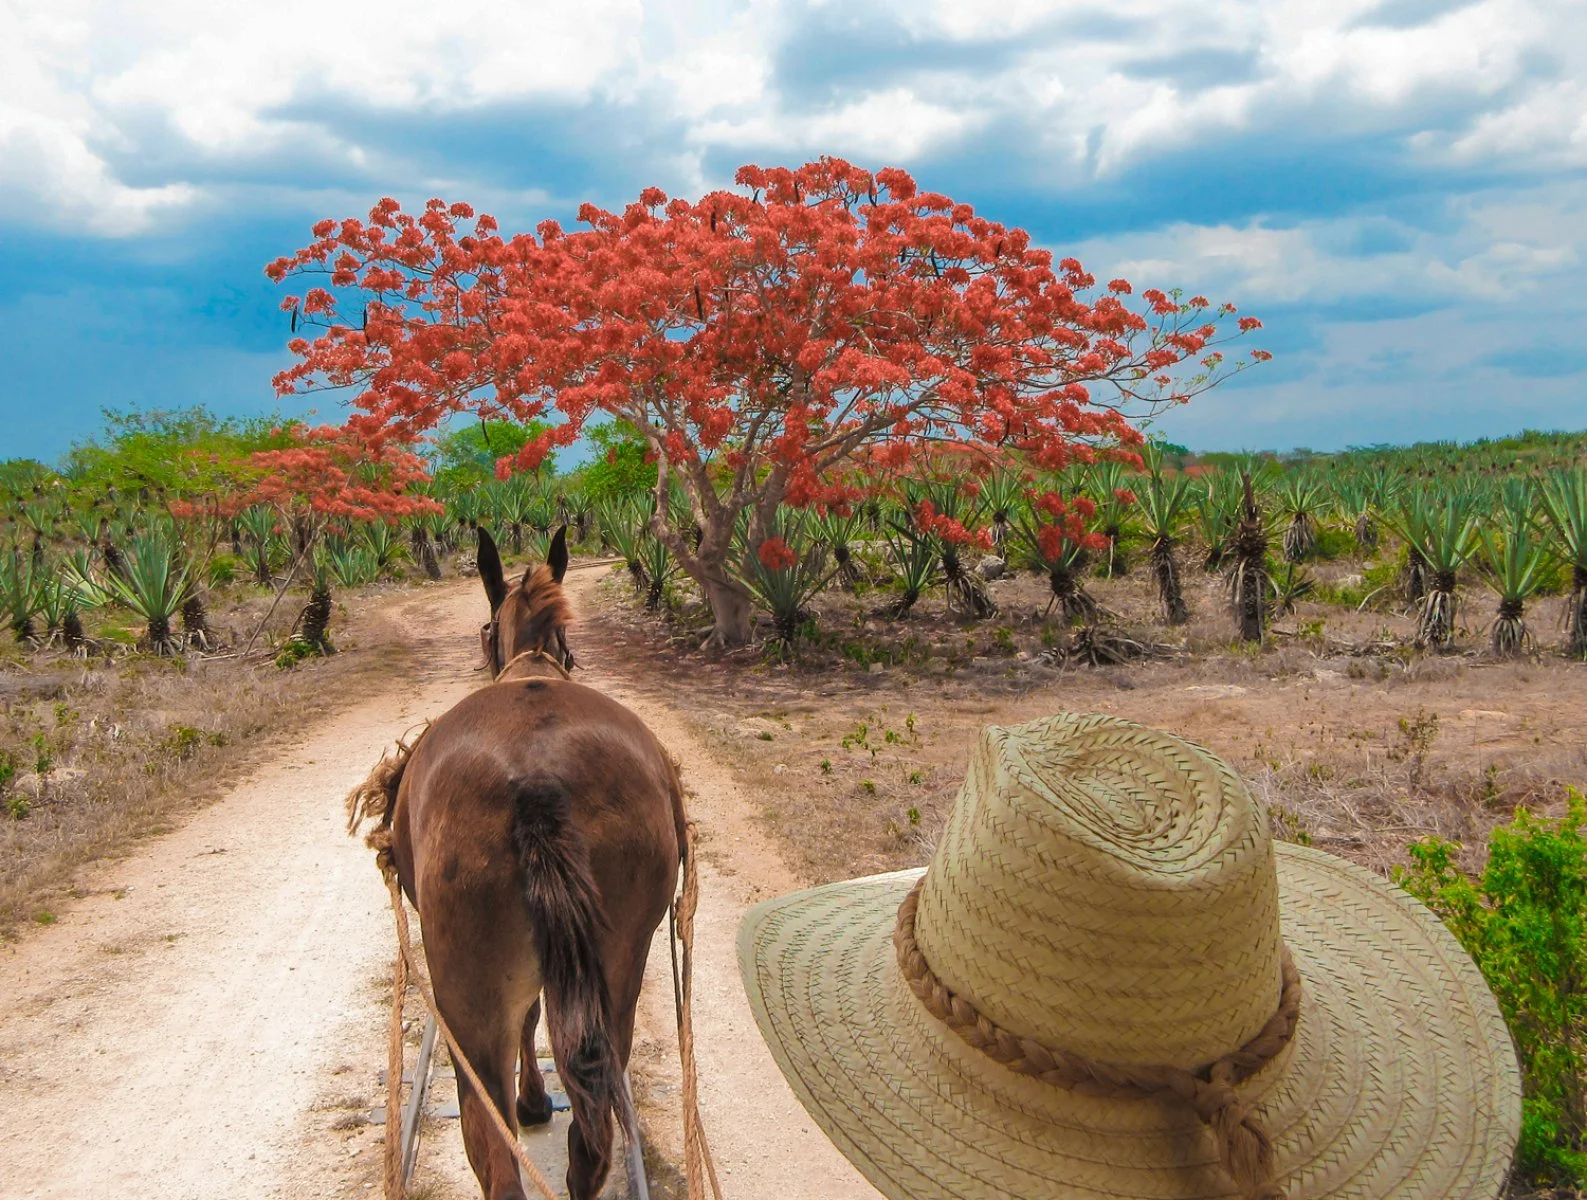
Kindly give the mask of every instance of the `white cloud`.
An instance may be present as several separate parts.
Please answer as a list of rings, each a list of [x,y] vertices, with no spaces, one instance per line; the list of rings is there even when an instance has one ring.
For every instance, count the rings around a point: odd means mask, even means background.
[[[770,148],[800,155],[829,153],[861,160],[889,162],[909,158],[936,144],[961,136],[976,125],[977,117],[920,99],[906,89],[871,94],[838,109],[774,120],[760,115],[748,121],[709,121],[697,127],[690,138],[697,144],[732,149]]]
[[[1401,26],[1376,22],[1376,0],[1212,0],[1193,6],[1138,0],[1083,5],[1059,0],[896,0],[856,7],[836,0],[526,0],[506,5],[478,0],[254,0],[224,5],[187,0],[0,0],[0,217],[128,234],[204,195],[201,166],[315,159],[378,171],[395,165],[351,131],[317,115],[316,101],[430,118],[491,106],[545,102],[626,107],[665,126],[676,147],[650,147],[655,160],[676,162],[681,180],[699,181],[703,157],[722,151],[834,152],[889,162],[927,156],[981,131],[1026,127],[1026,160],[1009,168],[1030,183],[1111,178],[1155,157],[1232,135],[1290,138],[1294,130],[1400,139],[1409,160],[1465,167],[1496,163],[1545,171],[1587,162],[1587,29],[1576,0],[1481,0]],[[783,87],[776,73],[778,50],[812,20],[882,31],[877,69],[844,76],[837,92],[812,98]],[[916,63],[908,39],[935,51]]]
[[[1449,199],[1435,229],[1424,229],[1381,219],[1350,217],[1310,221],[1279,229],[1258,221],[1243,225],[1198,226],[1180,222],[1157,231],[1093,240],[1074,249],[1087,268],[1103,277],[1122,276],[1137,285],[1205,292],[1214,302],[1233,301],[1243,308],[1271,304],[1335,304],[1384,298],[1443,306],[1477,301],[1506,303],[1569,284],[1587,252],[1587,198],[1567,185]],[[1373,249],[1374,237],[1388,248]]]

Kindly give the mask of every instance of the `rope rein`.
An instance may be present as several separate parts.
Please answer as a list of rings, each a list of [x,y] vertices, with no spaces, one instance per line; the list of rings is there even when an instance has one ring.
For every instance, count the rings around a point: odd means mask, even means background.
[[[681,979],[675,949],[673,977],[678,1028],[684,1114],[685,1174],[688,1200],[704,1200],[702,1172],[708,1177],[714,1200],[722,1200],[722,1191],[699,1111],[698,1084],[692,1024],[692,991],[693,923],[698,901],[698,880],[696,860],[696,825],[686,819],[681,894],[673,903],[669,916],[669,934],[675,934],[682,949]]]
[[[1213,1131],[1223,1166],[1247,1200],[1286,1200],[1286,1192],[1275,1182],[1276,1162],[1270,1134],[1235,1089],[1274,1059],[1292,1039],[1298,1024],[1302,982],[1286,947],[1282,959],[1282,991],[1277,1010],[1260,1031],[1244,1045],[1196,1072],[1176,1067],[1120,1065],[1097,1062],[1011,1033],[980,1013],[967,999],[953,992],[936,975],[915,941],[915,919],[925,876],[920,878],[900,906],[893,940],[902,977],[931,1014],[942,1021],[963,1040],[1011,1070],[1063,1088],[1110,1098],[1176,1097],[1186,1102]]]

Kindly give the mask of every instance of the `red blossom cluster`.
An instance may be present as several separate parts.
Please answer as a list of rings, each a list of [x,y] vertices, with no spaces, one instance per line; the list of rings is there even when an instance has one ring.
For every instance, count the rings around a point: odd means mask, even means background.
[[[960,546],[973,545],[986,550],[992,549],[994,544],[990,529],[970,530],[960,520],[937,512],[931,501],[923,501],[914,509],[913,518],[916,527],[924,533],[932,535],[947,543]]]
[[[778,571],[793,567],[798,561],[798,555],[781,536],[774,536],[764,540],[759,547],[757,553],[760,562],[769,570]]]

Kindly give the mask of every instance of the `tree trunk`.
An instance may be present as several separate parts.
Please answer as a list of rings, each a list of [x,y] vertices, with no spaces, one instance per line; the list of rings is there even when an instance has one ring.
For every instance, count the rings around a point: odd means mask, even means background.
[[[706,643],[708,647],[729,649],[747,645],[751,639],[751,599],[747,588],[728,577],[725,571],[718,569],[707,573],[707,577],[698,580],[713,615],[714,625]]]

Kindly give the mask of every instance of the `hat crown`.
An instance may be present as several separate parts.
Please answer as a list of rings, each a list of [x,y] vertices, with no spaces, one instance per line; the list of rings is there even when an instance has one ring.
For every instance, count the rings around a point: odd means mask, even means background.
[[[935,974],[988,1018],[1017,1035],[1099,1062],[1197,1068],[1247,1043],[1273,1015],[1282,989],[1277,877],[1267,820],[1238,779],[1215,757],[1180,739],[1111,717],[1060,714],[1013,727],[984,728],[971,757],[966,779],[926,877],[916,919],[916,940]]]

